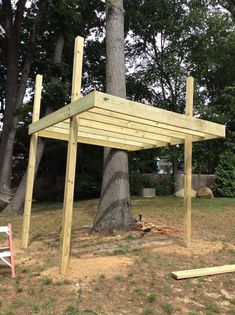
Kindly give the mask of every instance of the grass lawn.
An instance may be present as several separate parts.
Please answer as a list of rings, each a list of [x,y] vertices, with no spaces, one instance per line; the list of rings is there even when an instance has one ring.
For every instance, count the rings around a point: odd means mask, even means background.
[[[173,271],[229,264],[235,264],[235,199],[218,198],[209,200],[193,199],[192,245],[189,249],[182,246],[182,231],[165,235],[160,234],[156,229],[144,234],[138,231],[123,233],[116,232],[112,235],[89,234],[87,226],[91,224],[98,204],[98,200],[75,202],[74,208],[70,268],[66,280],[58,275],[60,235],[62,216],[62,203],[34,203],[30,231],[30,242],[28,250],[22,251],[20,245],[22,217],[0,214],[0,226],[11,222],[13,228],[17,279],[11,279],[9,269],[0,264],[0,315],[28,315],[32,314],[55,315],[97,314],[102,315],[141,314],[145,315],[166,314],[192,315],[203,314],[208,315],[221,314],[235,315],[235,273],[226,274],[182,280],[176,280],[169,275]],[[171,227],[181,230],[183,219],[183,200],[175,197],[157,197],[155,198],[133,198],[132,204],[134,217],[143,214],[143,221],[150,222],[159,227]],[[0,243],[4,242],[1,236]]]

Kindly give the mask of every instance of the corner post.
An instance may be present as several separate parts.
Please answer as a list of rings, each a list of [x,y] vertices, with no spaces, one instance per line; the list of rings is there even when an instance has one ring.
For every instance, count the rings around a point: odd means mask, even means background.
[[[24,207],[23,221],[22,234],[22,247],[27,249],[28,245],[29,233],[30,222],[32,203],[33,189],[35,174],[35,169],[37,149],[38,137],[38,132],[32,134],[30,141],[29,159],[28,164],[27,176],[26,187]],[[32,122],[38,121],[40,114],[41,99],[42,81],[43,76],[38,74],[36,77],[33,110]]]
[[[191,199],[192,181],[192,135],[185,135],[184,158],[184,226],[183,232],[184,236],[184,242],[187,247],[190,246],[191,240],[191,227],[192,203]],[[186,103],[185,114],[190,117],[194,116],[193,115],[193,107],[194,85],[194,77],[188,77],[186,83]]]
[[[66,174],[65,185],[64,200],[63,209],[62,230],[61,237],[60,270],[60,274],[66,275],[69,263],[70,248],[71,230],[72,223],[73,203],[74,195],[75,173],[76,169],[77,147],[77,139],[78,129],[77,118],[78,117],[74,116],[70,118],[69,136],[67,154]],[[84,38],[78,36],[75,40],[73,68],[72,89],[71,102],[78,100],[80,96],[82,73],[83,47]]]

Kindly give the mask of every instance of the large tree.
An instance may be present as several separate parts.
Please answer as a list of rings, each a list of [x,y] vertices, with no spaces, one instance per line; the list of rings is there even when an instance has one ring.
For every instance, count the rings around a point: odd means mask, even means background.
[[[65,2],[62,0],[56,3],[48,2],[47,10],[44,10],[43,23],[41,27],[43,33],[37,44],[38,48],[41,52],[33,62],[32,68],[37,72],[40,71],[44,76],[43,80],[44,92],[42,103],[42,115],[47,115],[56,109],[62,106],[69,101],[69,88],[71,76],[71,72],[72,64],[70,64],[72,47],[75,37],[78,33],[85,36],[89,34],[90,30],[93,26],[99,25],[99,19],[96,14],[94,4],[89,4],[90,10],[86,19],[82,17],[87,9],[87,3],[83,0],[70,0]],[[24,199],[26,184],[26,171],[10,203],[5,209],[6,212],[10,212],[21,213]],[[36,161],[36,168],[35,173],[36,175],[44,151],[45,141],[39,137]],[[71,29],[71,24],[74,27]],[[68,50],[65,52],[65,47]]]
[[[8,0],[3,0],[0,4],[1,27],[5,37],[7,53],[6,77],[5,100],[3,124],[3,129],[1,133],[0,150],[0,190],[5,191],[9,191],[11,188],[11,180],[12,158],[13,149],[17,127],[19,120],[19,110],[23,102],[31,66],[36,38],[36,31],[42,15],[42,12],[45,6],[45,0],[37,1],[31,5],[30,9],[26,9],[26,0],[20,0],[15,4]],[[27,35],[22,30],[24,21],[27,17],[28,28],[23,29]],[[23,48],[24,52],[21,54]]]
[[[104,148],[103,176],[102,188],[98,210],[95,218],[92,230],[98,231],[103,230],[124,229],[128,229],[132,223],[132,219],[130,195],[129,181],[128,160],[128,153],[123,150]],[[124,50],[124,15],[123,0],[107,0],[106,3],[106,92],[110,94],[125,98],[126,98],[125,65]]]

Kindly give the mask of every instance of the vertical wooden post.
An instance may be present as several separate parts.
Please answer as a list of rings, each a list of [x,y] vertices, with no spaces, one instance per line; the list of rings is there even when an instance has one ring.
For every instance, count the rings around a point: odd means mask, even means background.
[[[22,248],[28,248],[29,231],[31,211],[32,203],[33,189],[35,173],[36,156],[37,150],[38,136],[38,132],[31,135],[30,144],[29,157],[27,175],[26,188],[24,208],[23,222],[22,233]],[[35,90],[33,110],[32,122],[39,120],[40,112],[41,97],[42,83],[42,75],[37,75],[36,77]]]
[[[184,241],[187,247],[190,246],[191,238],[191,211],[192,213],[191,205],[191,201],[192,179],[192,135],[187,135],[185,136],[184,159]],[[186,83],[186,103],[185,114],[191,117],[193,116],[193,105],[194,85],[194,81],[193,77],[188,77]]]
[[[66,275],[68,267],[69,263],[70,247],[71,230],[72,222],[73,202],[74,194],[75,172],[76,168],[77,144],[77,136],[78,130],[77,117],[75,116],[70,119],[70,124],[67,157],[66,171],[65,188],[64,199],[63,212],[62,231],[61,236],[60,271],[61,275]],[[73,69],[72,90],[71,100],[72,102],[80,98],[81,83],[82,75],[83,44],[84,41],[83,38],[78,36],[75,40]]]

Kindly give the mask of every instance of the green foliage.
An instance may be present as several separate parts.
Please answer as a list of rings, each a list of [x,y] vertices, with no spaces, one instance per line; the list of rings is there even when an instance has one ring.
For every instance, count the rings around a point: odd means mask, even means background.
[[[235,157],[234,153],[230,151],[227,151],[220,155],[219,163],[216,169],[215,176],[216,174],[216,179],[214,187],[218,193],[222,196],[227,197],[235,197]]]
[[[206,315],[213,315],[221,313],[219,311],[219,309],[217,305],[218,304],[213,303],[209,305],[206,307]]]
[[[166,314],[170,314],[168,315],[173,314],[173,307],[170,303],[166,302],[162,302],[164,303],[161,303],[161,305],[165,313]]]
[[[139,195],[140,193],[142,188],[155,188],[156,192],[156,195],[169,195],[173,193],[174,189],[174,180],[172,176],[167,174],[166,174],[159,176],[155,179],[151,174],[149,175],[135,174],[131,174],[130,179],[130,184],[131,194],[134,195]]]
[[[155,293],[151,293],[147,295],[147,301],[150,303],[152,303],[156,301],[156,294]]]
[[[146,315],[154,315],[155,314],[155,310],[153,308],[147,307],[143,310],[143,314]]]
[[[87,177],[83,177],[78,185],[78,189],[76,193],[75,198],[82,199],[98,198],[100,194],[101,188],[101,179],[99,178],[94,177],[90,176],[85,176]]]

